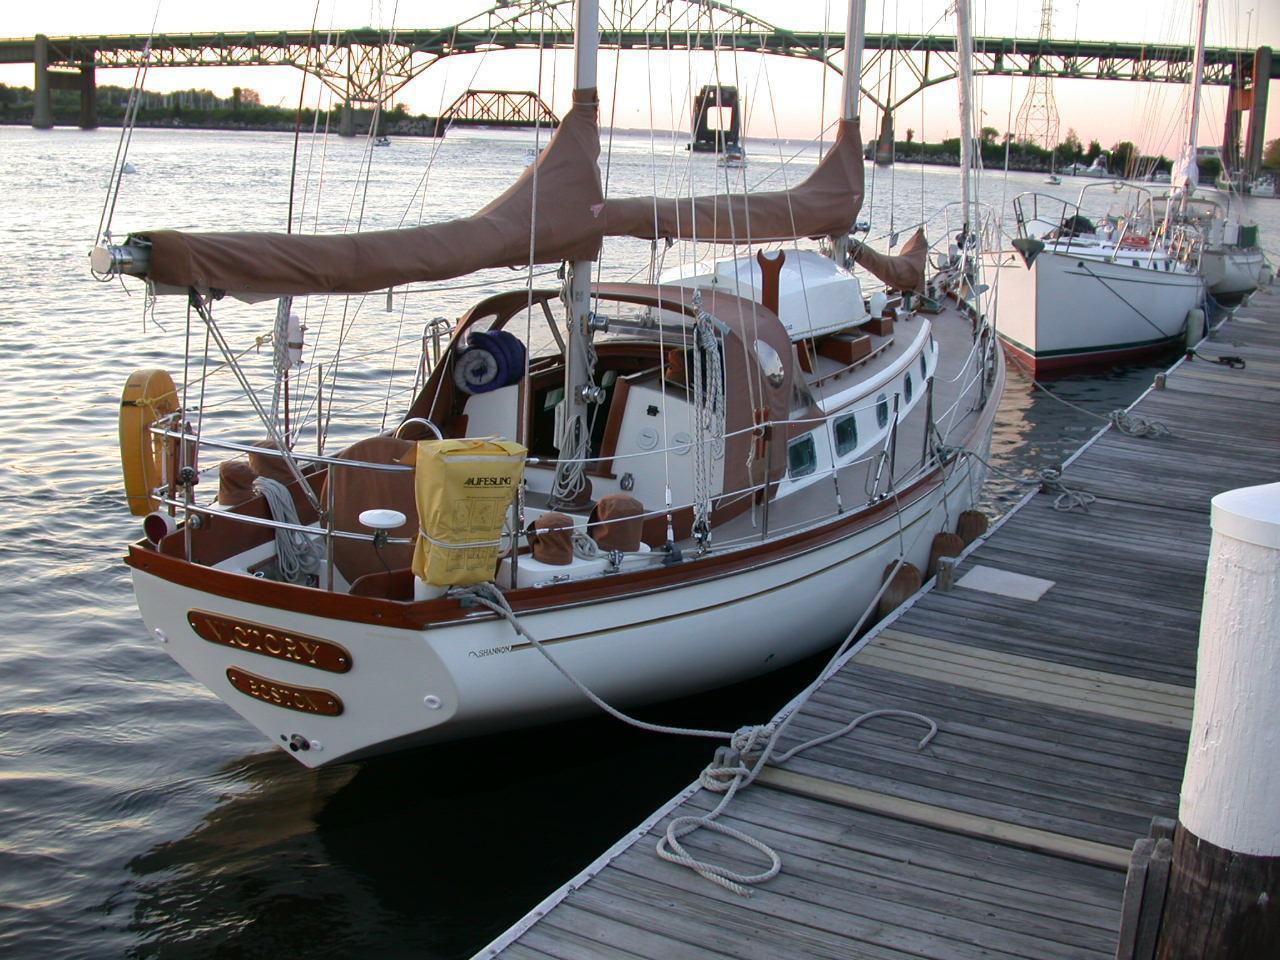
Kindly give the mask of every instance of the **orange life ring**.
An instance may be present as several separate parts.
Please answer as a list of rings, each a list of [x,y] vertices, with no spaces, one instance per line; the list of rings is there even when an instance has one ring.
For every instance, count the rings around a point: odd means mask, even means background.
[[[160,505],[152,493],[167,480],[166,441],[151,434],[150,429],[155,422],[174,413],[180,408],[175,383],[166,371],[158,369],[135,370],[128,378],[121,396],[119,418],[119,435],[121,459],[126,496],[130,511],[134,516],[145,516]]]
[[[1139,235],[1126,235],[1121,241],[1121,246],[1131,248],[1148,249],[1151,245],[1151,238]]]

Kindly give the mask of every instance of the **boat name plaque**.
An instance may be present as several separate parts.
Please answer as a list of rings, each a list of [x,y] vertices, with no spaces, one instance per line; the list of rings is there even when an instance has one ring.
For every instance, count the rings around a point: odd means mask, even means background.
[[[194,632],[207,641],[335,673],[346,673],[352,668],[352,658],[348,651],[337,644],[300,634],[241,620],[233,619],[199,610],[189,610],[187,619]]]
[[[234,667],[226,669],[226,677],[239,692],[268,704],[305,713],[336,717],[344,712],[344,706],[340,698],[332,691],[286,684],[264,678]]]

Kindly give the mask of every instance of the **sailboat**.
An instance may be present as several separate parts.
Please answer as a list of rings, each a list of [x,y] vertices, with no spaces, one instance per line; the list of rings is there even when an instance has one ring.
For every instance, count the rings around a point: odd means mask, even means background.
[[[1203,67],[1207,0],[1202,0],[1187,134],[1179,191],[1157,203],[1146,187],[1118,183],[1086,185],[1075,204],[1039,193],[1024,193],[1013,200],[1017,233],[1009,248],[986,255],[992,283],[985,302],[1007,347],[1019,363],[1035,374],[1125,362],[1169,351],[1182,343],[1194,343],[1204,331],[1203,311],[1206,283],[1204,272],[1205,235],[1201,221],[1179,215],[1196,183],[1195,145]],[[1097,226],[1085,213],[1091,188],[1108,190],[1113,198],[1106,222]],[[1113,202],[1121,190],[1127,195],[1127,202]]]
[[[754,677],[820,651],[848,633],[900,556],[923,572],[978,496],[1004,371],[1000,347],[967,298],[921,314],[926,248],[923,234],[896,257],[850,246],[864,185],[857,112],[863,4],[851,5],[843,115],[835,142],[807,179],[786,192],[606,200],[601,189],[595,62],[599,33],[595,0],[576,4],[573,106],[544,151],[506,191],[473,216],[418,228],[345,235],[140,231],[91,253],[96,273],[141,277],[155,293],[184,296],[232,367],[236,358],[213,313],[215,298],[278,301],[278,332],[288,337],[291,298],[376,291],[505,265],[564,264],[563,287],[516,289],[485,298],[459,317],[446,350],[391,432],[367,437],[332,455],[304,454],[243,381],[268,437],[256,447],[213,438],[162,371],[139,371],[126,386],[121,422],[127,493],[145,532],[126,555],[142,619],[174,660],[269,739],[310,767],[568,718],[594,709],[582,689],[620,707],[671,699]],[[704,275],[654,283],[593,282],[605,237],[687,240],[773,246]],[[196,495],[193,432],[202,456],[250,454],[226,461],[218,503]],[[853,257],[896,288],[865,298]],[[808,237],[828,237],[831,257],[797,246]],[[971,263],[950,263],[950,290]],[[521,336],[535,322],[548,337]]]

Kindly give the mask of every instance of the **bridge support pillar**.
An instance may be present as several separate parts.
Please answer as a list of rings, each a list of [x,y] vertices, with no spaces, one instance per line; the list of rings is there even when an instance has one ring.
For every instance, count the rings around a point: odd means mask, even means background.
[[[37,129],[49,129],[53,127],[51,104],[50,81],[48,69],[49,56],[47,35],[36,35],[34,43],[34,104],[32,126]]]
[[[94,62],[90,59],[83,62],[80,67],[80,112],[79,127],[86,130],[98,128],[98,121],[96,97],[96,68]]]
[[[1239,172],[1241,121],[1241,115],[1247,104],[1248,95],[1244,89],[1243,79],[1238,63],[1232,66],[1226,104],[1223,138],[1221,151],[1224,178],[1231,179]]]
[[[881,127],[875,150],[875,163],[879,165],[891,165],[894,161],[894,134],[893,115],[891,110],[886,109],[883,114]]]
[[[1259,47],[1255,54],[1252,74],[1253,78],[1252,100],[1245,146],[1244,167],[1244,180],[1247,185],[1257,176],[1261,166],[1265,134],[1265,122],[1272,65],[1272,51],[1270,47]]]
[[[341,109],[338,132],[341,137],[354,137],[356,133],[355,128],[355,112],[350,102],[344,102]]]

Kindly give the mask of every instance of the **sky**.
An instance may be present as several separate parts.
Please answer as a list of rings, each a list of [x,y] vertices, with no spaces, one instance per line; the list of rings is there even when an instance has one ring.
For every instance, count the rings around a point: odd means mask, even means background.
[[[839,113],[839,79],[816,63],[748,54],[672,54],[634,50],[620,56],[604,51],[599,60],[603,120],[627,128],[684,128],[692,92],[705,83],[737,83],[747,102],[748,136],[811,139]],[[274,0],[221,0],[213,4],[147,0],[107,5],[98,0],[51,0],[42,4],[5,3],[2,32],[9,36],[149,33],[154,18],[157,33],[308,29],[314,18],[319,27],[444,27],[486,10],[495,0],[362,0]],[[1187,88],[1181,85],[1059,80],[1054,85],[1062,138],[1072,128],[1085,143],[1096,138],[1105,148],[1122,139],[1134,140],[1145,152],[1176,155],[1185,130]],[[568,108],[572,69],[568,54],[508,51],[446,58],[414,80],[395,97],[416,113],[438,113],[468,87],[537,89],[558,113]],[[1055,38],[1193,44],[1196,0],[1054,0]],[[258,90],[264,102],[296,106],[302,74],[295,68],[152,69],[145,86],[158,92],[201,87],[226,97],[235,85]],[[1280,3],[1275,0],[1209,0],[1208,45],[1280,48]],[[782,27],[842,33],[848,7],[840,0],[737,0],[735,6]],[[934,141],[958,135],[955,83],[934,86],[904,105],[895,120],[900,140],[910,126],[916,139]],[[868,3],[867,32],[953,34],[955,17],[945,14],[946,0],[895,3]],[[1040,0],[974,0],[974,31],[977,35],[1035,37],[1039,31]],[[1027,87],[1022,79],[978,78],[976,96],[983,125],[1010,131]],[[1211,86],[1203,95],[1199,144],[1220,143],[1226,91]],[[31,66],[0,66],[0,83],[31,85]],[[1280,85],[1275,86],[1268,112],[1268,138],[1280,137]],[[98,83],[131,86],[134,72],[100,70]],[[875,137],[879,119],[873,106],[863,101],[863,136]],[[305,98],[309,107],[318,104],[320,85],[310,80]],[[883,92],[887,71],[863,79]],[[904,86],[909,80],[904,70],[895,79]]]

